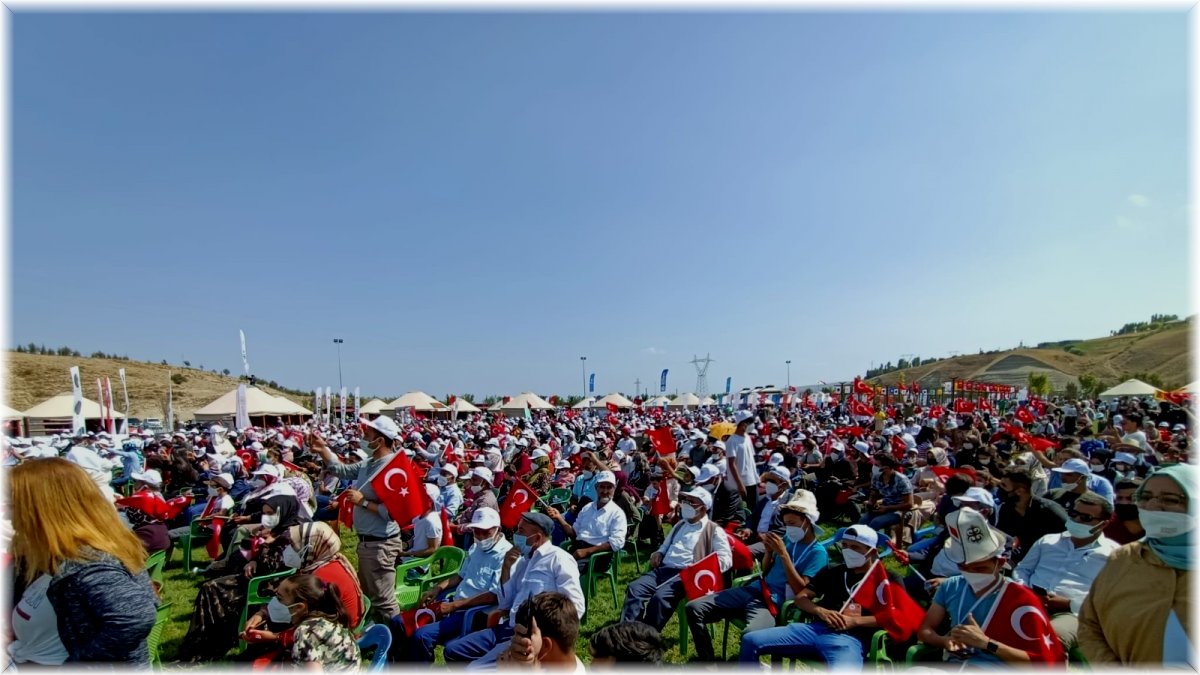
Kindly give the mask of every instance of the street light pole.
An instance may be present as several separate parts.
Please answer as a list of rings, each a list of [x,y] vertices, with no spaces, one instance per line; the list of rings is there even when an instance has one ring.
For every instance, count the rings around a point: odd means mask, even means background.
[[[586,364],[586,356],[581,356],[581,375],[582,373],[584,399],[588,398],[587,397],[587,387]]]
[[[790,391],[790,366],[791,360],[786,360],[785,362],[787,366],[787,385]]]
[[[338,359],[339,385],[339,391],[343,388],[342,372],[342,368],[340,354],[340,348],[344,341],[343,339],[335,338],[334,337],[333,342],[337,345]]]

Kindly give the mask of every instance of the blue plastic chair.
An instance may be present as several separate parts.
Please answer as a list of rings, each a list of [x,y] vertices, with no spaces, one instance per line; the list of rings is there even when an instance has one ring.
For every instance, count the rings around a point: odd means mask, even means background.
[[[375,624],[370,627],[357,642],[361,653],[374,649],[367,672],[382,672],[387,664],[388,654],[392,641],[392,636],[388,626],[381,624]]]

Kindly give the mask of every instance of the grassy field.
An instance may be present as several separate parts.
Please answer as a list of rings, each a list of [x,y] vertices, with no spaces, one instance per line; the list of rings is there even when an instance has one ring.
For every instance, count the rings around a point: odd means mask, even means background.
[[[169,562],[164,576],[163,601],[172,603],[169,623],[165,628],[161,650],[163,664],[173,661],[187,632],[200,579],[182,570],[182,551],[175,551],[174,560]],[[584,662],[590,661],[589,640],[598,629],[619,619],[620,610],[628,584],[639,576],[631,555],[623,558],[618,575],[619,583],[617,591],[618,604],[614,606],[607,581],[598,582],[598,589],[590,601],[586,624],[582,627],[577,646],[577,653]],[[673,616],[662,632],[667,650],[665,657],[667,662],[679,664],[695,659],[695,647],[689,634],[687,654],[681,654],[679,649],[680,637],[678,617]],[[342,529],[342,551],[352,563],[356,563],[356,539],[353,533]],[[729,628],[728,653],[730,658],[736,658],[741,637],[741,630],[732,624]],[[203,567],[209,561],[202,545],[193,550],[193,565]],[[716,653],[720,656],[723,624],[715,624],[713,630]],[[887,569],[903,574],[904,569],[890,556],[885,561]],[[833,525],[823,525],[822,538],[829,536],[836,529]],[[643,572],[649,552],[642,551]],[[436,663],[442,663],[440,649]]]

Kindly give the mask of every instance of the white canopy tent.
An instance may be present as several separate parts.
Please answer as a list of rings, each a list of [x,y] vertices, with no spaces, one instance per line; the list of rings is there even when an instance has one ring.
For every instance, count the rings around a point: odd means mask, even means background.
[[[710,396],[703,399],[700,404],[704,406],[715,405],[717,404],[717,400]]]
[[[648,400],[643,403],[643,407],[661,407],[664,405],[669,405],[671,400],[668,396],[659,396]]]
[[[1132,379],[1113,387],[1101,393],[1099,398],[1107,398],[1152,396],[1159,391],[1156,387],[1136,379]]]
[[[531,392],[525,392],[513,397],[509,402],[500,404],[499,410],[508,416],[518,416],[523,415],[526,408],[533,410],[554,410],[553,406],[536,394]]]
[[[447,406],[436,399],[421,391],[413,391],[405,394],[390,403],[386,404],[385,409],[401,411],[407,408],[411,408],[418,412],[430,412],[444,410]]]
[[[590,396],[585,398],[570,407],[574,410],[582,410],[590,408],[595,401],[596,401],[595,397]]]
[[[592,405],[593,408],[607,408],[609,402],[621,409],[629,409],[636,406],[633,402],[619,393],[611,393],[596,401]]]
[[[701,399],[693,393],[683,393],[668,403],[668,408],[693,408],[701,406]]]
[[[246,412],[250,418],[261,417],[272,416],[285,418],[311,416],[312,412],[288,399],[270,394],[256,387],[246,386]],[[225,421],[233,423],[236,415],[237,399],[237,387],[194,412],[194,417],[197,422],[212,422]]]
[[[451,414],[456,416],[461,413],[468,414],[481,412],[481,409],[465,399],[457,398],[453,404],[448,407],[448,409]]]
[[[74,402],[73,394],[65,393],[53,397],[19,414],[25,418],[25,426],[29,436],[45,436],[72,430]],[[82,401],[82,412],[85,422],[103,419],[103,411],[99,403],[85,397]],[[113,419],[124,419],[124,414],[113,410]]]
[[[363,405],[359,415],[379,415],[383,413],[387,407],[387,404],[383,401],[376,398]]]
[[[1197,380],[1183,387],[1182,390],[1192,394],[1196,394],[1200,393],[1200,380]]]

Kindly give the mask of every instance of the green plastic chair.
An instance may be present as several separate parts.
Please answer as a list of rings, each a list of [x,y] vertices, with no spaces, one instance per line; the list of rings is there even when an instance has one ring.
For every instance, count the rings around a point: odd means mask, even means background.
[[[631,548],[634,556],[635,569],[638,576],[643,573],[637,534],[640,528],[641,520],[640,518],[629,523],[624,550],[625,553],[629,553]]]
[[[585,599],[585,610],[580,624],[586,625],[588,615],[587,607],[596,590],[599,581],[606,579],[610,582],[614,607],[620,607],[617,595],[617,576],[621,560],[621,549],[616,551],[595,553],[589,557],[587,571],[580,579]],[[608,555],[611,559],[611,563],[606,571],[602,572],[596,571],[596,563]]]
[[[731,623],[742,630],[747,625],[743,619],[733,619],[724,621],[724,626],[722,644],[722,660],[727,660],[728,656],[727,648],[728,644],[729,628]],[[734,588],[743,586],[753,582],[759,578],[761,573],[756,570],[754,573],[735,579],[732,586]],[[780,615],[784,612],[781,608]],[[755,567],[758,568],[757,562]]]
[[[397,566],[396,571],[396,585],[395,590],[397,602],[401,611],[406,611],[417,606],[421,596],[435,583],[453,576],[458,573],[466,556],[466,552],[459,548],[451,546],[441,546],[431,555],[425,558],[417,558]],[[411,580],[407,578],[409,570],[419,570],[425,568],[421,575]]]
[[[371,609],[371,599],[363,594],[363,612],[358,625],[353,629],[353,633],[356,638],[361,637],[365,631],[372,623],[370,619]]]
[[[544,500],[546,504],[559,508],[564,505],[569,505],[571,496],[571,488],[552,488],[549,492]]]
[[[249,582],[246,599],[243,605],[239,626],[239,633],[244,630],[249,617],[251,607],[265,605],[275,596],[271,595],[263,595],[261,591],[264,584],[294,575],[297,571],[291,568],[271,574],[253,577]],[[240,646],[243,651],[246,647],[245,641],[239,641]]]
[[[208,522],[208,520],[202,521],[198,519],[193,519],[189,526],[189,532],[180,539],[180,545],[183,549],[184,571],[190,573],[192,569],[192,556],[193,544],[200,540],[207,540],[212,535],[200,531],[200,528]],[[224,516],[216,516],[211,519],[229,520]]]
[[[163,571],[166,561],[166,551],[159,551],[147,557],[146,566],[146,570],[152,582],[157,582],[161,587],[163,583]]]
[[[941,658],[929,658],[941,653],[941,649],[920,643],[910,646],[906,652],[905,661],[906,666],[911,666],[919,658],[923,661],[935,660],[941,662]]]
[[[147,645],[150,657],[151,665],[157,669],[161,670],[160,648],[164,629],[169,620],[169,610],[172,604],[168,602],[159,605],[156,610],[156,619],[151,631],[147,638]]]

